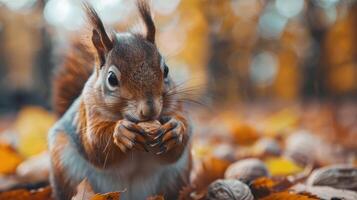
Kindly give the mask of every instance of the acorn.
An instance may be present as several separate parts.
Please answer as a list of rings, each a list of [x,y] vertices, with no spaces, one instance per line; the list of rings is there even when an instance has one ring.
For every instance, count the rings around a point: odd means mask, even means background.
[[[263,177],[269,177],[270,175],[268,170],[266,166],[263,162],[258,159],[252,158],[248,159],[246,159],[238,161],[230,165],[227,169],[225,173],[225,178],[228,179],[237,179],[243,182],[248,183],[258,178]]]
[[[254,198],[248,186],[242,182],[238,180],[234,179],[218,179],[209,185],[207,194],[206,199],[209,200],[229,200],[233,199],[246,200],[254,200]]]
[[[314,170],[307,180],[307,185],[310,186],[327,186],[339,189],[345,189],[357,191],[357,167],[352,166],[348,165],[331,165],[333,166],[329,166]]]

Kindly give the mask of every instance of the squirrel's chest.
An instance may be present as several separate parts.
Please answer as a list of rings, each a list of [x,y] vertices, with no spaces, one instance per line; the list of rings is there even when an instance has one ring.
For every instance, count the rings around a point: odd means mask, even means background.
[[[70,148],[66,148],[66,149],[61,160],[69,173],[69,177],[75,179],[74,181],[78,182],[86,178],[90,183],[96,193],[104,193],[114,191],[125,191],[122,195],[122,199],[146,199],[147,196],[158,194],[167,185],[175,184],[175,182],[180,175],[187,167],[189,157],[187,152],[175,163],[168,165],[164,165],[159,163],[152,157],[146,153],[136,152],[129,153],[128,158],[115,165],[108,169],[97,169],[87,161],[74,149]],[[165,184],[161,181],[165,179]]]

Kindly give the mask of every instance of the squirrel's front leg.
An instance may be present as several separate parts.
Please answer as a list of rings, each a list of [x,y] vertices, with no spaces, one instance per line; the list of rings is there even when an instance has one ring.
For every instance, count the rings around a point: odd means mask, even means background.
[[[136,124],[125,119],[118,121],[115,127],[113,135],[114,139],[114,143],[118,146],[123,153],[124,153],[128,150],[135,148],[140,150],[144,150],[148,152],[146,145],[145,131],[139,126]]]
[[[160,130],[160,134],[155,139],[156,143],[153,144],[153,146],[159,145],[161,150],[155,154],[159,155],[164,160],[169,162],[173,162],[180,158],[187,145],[190,135],[190,129],[187,120],[183,115],[179,114],[173,114],[175,115],[168,116],[166,122],[161,126]]]

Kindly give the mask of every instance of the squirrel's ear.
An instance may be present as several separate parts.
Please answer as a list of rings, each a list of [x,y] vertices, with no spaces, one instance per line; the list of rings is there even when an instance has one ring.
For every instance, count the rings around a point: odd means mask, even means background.
[[[156,30],[155,25],[152,18],[151,14],[150,7],[148,4],[147,0],[137,0],[137,6],[140,13],[141,17],[143,20],[144,21],[147,33],[146,34],[146,39],[152,43],[155,43],[155,34]]]
[[[99,17],[97,13],[92,6],[87,3],[84,3],[84,5],[87,17],[89,21],[89,22],[93,29],[92,32],[92,42],[97,51],[100,62],[100,67],[102,67],[105,63],[105,59],[106,55],[113,47],[113,42],[108,35],[104,27],[103,23]]]

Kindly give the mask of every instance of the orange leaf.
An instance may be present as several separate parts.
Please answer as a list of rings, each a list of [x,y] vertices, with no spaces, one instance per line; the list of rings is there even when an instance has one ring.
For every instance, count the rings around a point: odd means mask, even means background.
[[[5,144],[0,144],[0,164],[1,162],[0,169],[0,174],[10,174],[15,173],[16,169],[17,166],[21,163],[22,159],[20,155],[10,146]]]
[[[30,191],[22,189],[9,191],[7,192],[0,193],[0,200],[52,200],[51,195],[52,194],[50,186],[45,188],[42,188],[38,190],[34,191]]]
[[[120,198],[120,192],[109,192],[111,193],[100,194],[96,194],[90,199],[93,200],[115,200],[113,199],[119,200]]]
[[[247,124],[234,124],[231,128],[231,130],[235,143],[242,145],[250,145],[252,144],[260,137],[256,129],[253,127]]]
[[[151,196],[146,199],[148,200],[165,200],[163,196],[161,195],[157,195],[155,196]]]
[[[310,196],[298,194],[295,194],[291,192],[286,191],[284,192],[274,193],[268,196],[261,199],[262,200],[317,200],[319,199],[311,196]]]

